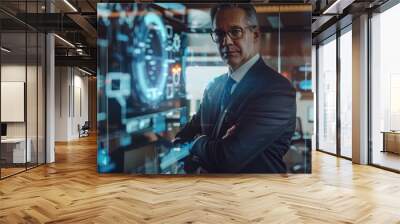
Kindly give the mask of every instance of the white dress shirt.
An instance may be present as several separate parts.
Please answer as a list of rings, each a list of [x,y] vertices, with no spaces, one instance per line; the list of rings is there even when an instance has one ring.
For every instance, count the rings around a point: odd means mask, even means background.
[[[228,74],[232,79],[236,81],[236,83],[232,86],[231,93],[232,94],[235,89],[237,85],[243,78],[251,67],[257,62],[261,55],[257,54],[251,58],[246,62],[234,71],[232,72],[230,68],[229,69]]]

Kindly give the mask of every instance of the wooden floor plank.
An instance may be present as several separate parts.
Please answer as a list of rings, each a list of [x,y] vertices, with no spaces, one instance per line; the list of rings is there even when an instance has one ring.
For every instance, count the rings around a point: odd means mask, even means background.
[[[179,176],[139,176],[119,174],[98,174],[96,170],[96,137],[88,137],[78,141],[56,144],[56,163],[42,166],[0,181],[0,223],[386,223],[400,223],[400,175],[369,166],[355,165],[349,161],[318,152],[313,152],[313,173],[308,175],[235,175]]]

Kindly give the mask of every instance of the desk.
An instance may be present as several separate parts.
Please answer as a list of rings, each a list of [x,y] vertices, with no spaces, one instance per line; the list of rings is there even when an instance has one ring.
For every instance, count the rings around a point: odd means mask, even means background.
[[[400,131],[389,131],[387,132],[382,132],[383,134],[383,152],[390,152],[400,154]]]
[[[29,137],[27,140],[28,143],[25,152],[25,138],[7,138],[5,139],[1,139],[1,147],[2,152],[1,153],[2,157],[6,160],[6,163],[20,163],[31,162],[31,140]],[[27,157],[27,161],[25,160]]]

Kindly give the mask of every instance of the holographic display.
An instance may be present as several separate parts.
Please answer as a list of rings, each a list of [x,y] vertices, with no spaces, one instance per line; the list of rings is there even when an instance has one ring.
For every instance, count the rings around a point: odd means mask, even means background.
[[[182,50],[185,41],[181,26],[166,16],[167,10],[153,4],[98,3],[98,93],[99,97],[98,116],[99,131],[98,142],[98,172],[124,172],[124,160],[128,151],[132,151],[144,145],[153,144],[159,144],[172,128],[174,122],[181,123],[187,119],[171,119],[171,116],[183,117],[187,116],[185,105],[185,83],[183,75]]]

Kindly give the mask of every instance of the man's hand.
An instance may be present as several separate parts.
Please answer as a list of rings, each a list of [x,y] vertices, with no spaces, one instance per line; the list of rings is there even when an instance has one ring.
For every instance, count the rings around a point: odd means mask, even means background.
[[[236,128],[236,125],[234,125],[228,129],[225,134],[222,138],[223,139],[224,139],[233,134]]]

